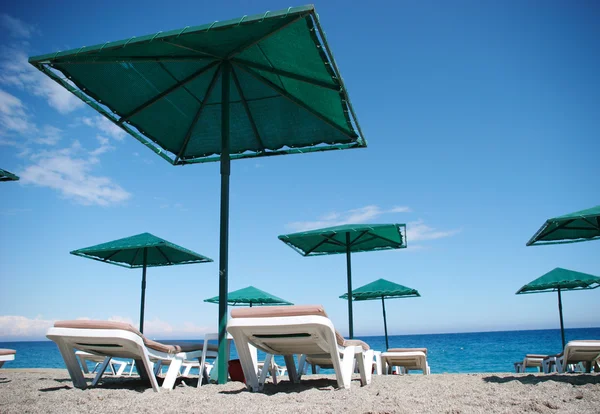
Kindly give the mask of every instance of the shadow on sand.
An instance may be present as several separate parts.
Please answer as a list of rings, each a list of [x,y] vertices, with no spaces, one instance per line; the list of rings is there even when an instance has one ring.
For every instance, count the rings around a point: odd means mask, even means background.
[[[600,375],[596,374],[549,374],[535,375],[532,374],[528,375],[517,375],[502,377],[496,376],[494,375],[482,378],[485,381],[491,383],[506,383],[514,381],[520,382],[523,384],[530,384],[534,385],[550,381],[568,383],[575,386],[579,386],[589,384],[600,384]]]
[[[92,378],[86,378],[88,389],[127,389],[133,391],[142,393],[151,388],[150,383],[145,381],[138,377],[115,377],[105,376],[95,387],[91,387]],[[57,391],[67,389],[73,389],[72,380],[68,377],[64,378],[54,379],[55,382],[69,384],[64,386],[45,388],[39,390],[42,392]],[[184,383],[184,386],[191,387],[196,387],[198,382],[198,378],[180,377],[176,381],[174,387],[176,387]],[[159,377],[157,378],[159,386],[162,386],[164,378]],[[40,378],[41,381],[46,378]]]
[[[270,395],[286,393],[289,394],[294,394],[316,389],[322,391],[331,391],[337,389],[337,381],[334,379],[321,378],[317,379],[311,379],[301,380],[299,384],[295,384],[286,379],[287,380],[280,381],[276,386],[271,382],[265,383],[264,388],[261,392],[264,395]],[[233,395],[245,392],[250,392],[245,388],[244,388],[238,390],[224,391],[219,392],[226,395]]]

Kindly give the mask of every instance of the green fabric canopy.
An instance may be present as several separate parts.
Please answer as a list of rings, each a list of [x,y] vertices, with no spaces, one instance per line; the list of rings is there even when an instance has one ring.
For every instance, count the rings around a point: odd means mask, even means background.
[[[29,58],[30,63],[173,165],[217,161],[221,163],[221,200],[219,289],[219,353],[226,352],[230,159],[367,147],[345,86],[313,6],[305,6],[164,32]],[[227,376],[226,360],[220,357],[218,365],[219,382],[223,384]]]
[[[544,224],[527,243],[527,246],[535,245],[554,244],[580,242],[600,239],[600,205],[591,208],[549,219]]]
[[[594,289],[600,286],[600,278],[589,274],[574,271],[561,268],[555,268],[555,269],[534,280],[520,288],[516,293],[517,294],[552,292],[556,291],[558,294],[558,301],[561,331],[561,335],[563,350],[565,346],[565,340],[562,307],[561,291],[574,290],[585,290]]]
[[[20,178],[16,175],[5,170],[1,169],[0,170],[0,181],[18,181],[19,179]]]
[[[347,262],[347,295],[350,296],[352,291],[351,272],[351,252],[363,252],[392,249],[406,248],[406,224],[349,224],[279,236],[279,239],[304,256],[311,256],[346,253]],[[353,338],[353,328],[352,301],[348,301],[349,333],[350,338]]]
[[[214,260],[172,243],[148,233],[143,233],[137,235],[72,251],[71,254],[107,263],[130,268],[143,268],[141,292],[140,323],[140,332],[143,332],[146,281],[146,268],[151,267],[212,262]]]
[[[172,164],[184,164],[219,160],[223,150],[222,133],[223,107],[228,106],[229,135],[227,149],[231,159],[362,147],[366,145],[356,121],[345,87],[325,38],[313,6],[305,6],[169,31],[32,57],[28,61]],[[225,86],[228,103],[222,100]]]
[[[357,301],[376,300],[381,299],[382,303],[385,336],[386,350],[389,349],[386,314],[385,307],[385,298],[391,299],[395,298],[414,297],[419,297],[421,296],[417,290],[383,279],[379,279],[352,291],[352,301]],[[343,299],[348,299],[348,292],[339,297]]]
[[[292,305],[294,304],[252,286],[251,286],[228,293],[228,304],[231,306],[241,306],[248,305],[251,307],[254,305],[264,306],[277,305]],[[219,296],[214,297],[209,299],[205,299],[204,302],[215,303],[219,304]]]

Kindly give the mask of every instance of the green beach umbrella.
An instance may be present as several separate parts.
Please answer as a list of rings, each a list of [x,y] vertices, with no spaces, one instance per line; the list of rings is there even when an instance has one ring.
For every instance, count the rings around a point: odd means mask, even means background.
[[[178,165],[220,161],[221,185],[219,279],[219,353],[226,353],[230,160],[235,159],[367,147],[345,86],[313,6],[304,6],[198,26],[194,26],[29,58],[30,63],[171,164]],[[221,358],[218,365],[219,383],[226,381],[226,360]]]
[[[293,305],[293,303],[284,300],[252,286],[251,286],[228,293],[228,304],[231,306],[241,306],[248,305],[251,307],[254,305],[262,306],[285,305]],[[203,300],[206,302],[219,304],[219,296],[215,296],[215,297]]]
[[[386,314],[385,307],[385,298],[392,299],[410,297],[419,297],[421,296],[417,290],[383,279],[379,279],[352,291],[351,297],[351,301],[381,300],[382,304],[385,336],[386,350],[389,349]],[[339,297],[343,299],[348,299],[348,292]]]
[[[351,272],[351,253],[393,249],[406,248],[406,224],[349,224],[279,236],[279,239],[304,256],[313,256],[335,254],[346,254],[347,268],[347,295],[351,296],[352,289]],[[352,301],[348,301],[349,335],[353,339],[353,326]]]
[[[5,170],[1,169],[0,170],[0,181],[18,181],[19,179],[20,178],[16,175]]]
[[[213,260],[148,233],[143,233],[137,235],[108,242],[70,252],[71,254],[128,268],[142,268],[141,302],[140,311],[140,332],[143,332],[146,282],[146,267],[152,267],[212,262]]]
[[[558,302],[560,321],[562,345],[564,349],[566,343],[565,341],[562,306],[561,291],[578,290],[585,290],[594,289],[600,286],[600,277],[561,268],[555,268],[555,269],[532,281],[519,289],[516,294],[540,293],[545,292],[552,292],[556,291],[558,294]]]
[[[600,239],[600,205],[588,209],[572,213],[549,219],[543,225],[527,243],[527,246],[536,245],[570,243],[588,241]]]

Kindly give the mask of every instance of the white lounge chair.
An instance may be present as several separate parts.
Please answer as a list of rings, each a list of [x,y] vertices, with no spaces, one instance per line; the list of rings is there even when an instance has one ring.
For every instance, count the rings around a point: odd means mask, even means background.
[[[57,344],[64,360],[75,388],[86,388],[87,384],[76,358],[74,349],[105,357],[111,357],[105,359],[92,383],[94,387],[101,378],[112,357],[135,360],[137,371],[142,379],[149,381],[154,391],[159,391],[158,383],[153,371],[153,362],[163,362],[168,361],[170,365],[162,386],[163,389],[172,389],[184,360],[201,359],[202,353],[202,344],[187,344],[177,345],[160,343],[147,339],[134,327],[125,323],[106,321],[76,320],[55,322],[54,327],[49,329],[46,336]],[[217,353],[216,347],[207,351],[213,353]]]
[[[4,364],[5,362],[14,360],[15,359],[16,351],[11,349],[0,349],[0,369]]]
[[[363,341],[346,341],[336,331],[331,321],[327,316],[322,306],[318,305],[283,306],[244,308],[232,310],[227,329],[234,339],[248,388],[252,391],[262,390],[268,370],[263,369],[260,378],[258,378],[248,345],[250,344],[268,354],[264,364],[269,367],[272,355],[283,355],[291,382],[299,382],[304,366],[305,358],[311,359],[315,362],[327,363],[335,370],[338,386],[342,388],[349,388],[355,359],[359,368],[362,386],[371,382],[371,362],[373,358],[373,352]],[[297,372],[293,357],[293,354],[302,354]]]
[[[383,375],[390,374],[393,367],[397,367],[402,374],[408,374],[410,370],[421,370],[424,375],[430,374],[430,368],[427,359],[427,348],[391,348],[386,352],[381,353],[381,361],[383,368]]]
[[[593,366],[597,365],[600,358],[600,340],[575,340],[567,343],[562,354],[556,355],[556,368],[557,372],[562,373],[566,372],[568,365],[582,363],[585,368],[585,372],[590,373]]]
[[[514,363],[515,371],[517,373],[525,373],[527,367],[534,367],[538,368],[540,372],[544,370],[544,365],[543,361],[551,356],[547,355],[539,354],[528,354],[524,357],[523,361],[519,361]]]

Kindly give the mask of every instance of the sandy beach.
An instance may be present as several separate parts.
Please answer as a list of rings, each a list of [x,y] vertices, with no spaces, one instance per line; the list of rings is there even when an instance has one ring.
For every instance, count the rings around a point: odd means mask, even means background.
[[[314,375],[304,376],[301,384],[291,385],[286,378],[276,386],[268,382],[263,393],[249,393],[241,382],[231,382],[225,385],[205,385],[197,389],[197,378],[180,378],[174,390],[155,393],[138,379],[106,377],[96,388],[81,390],[73,388],[66,369],[1,369],[0,374],[0,413],[13,413],[128,412],[132,413],[153,412],[200,412],[223,413],[228,412],[263,413],[267,412],[320,413],[348,412],[353,413],[513,413],[518,412],[553,413],[600,413],[600,374],[443,374],[426,376],[415,374],[400,376],[374,376],[371,384],[363,388],[355,377],[351,390],[335,390],[335,382],[332,375]],[[85,375],[91,381],[92,375]]]

